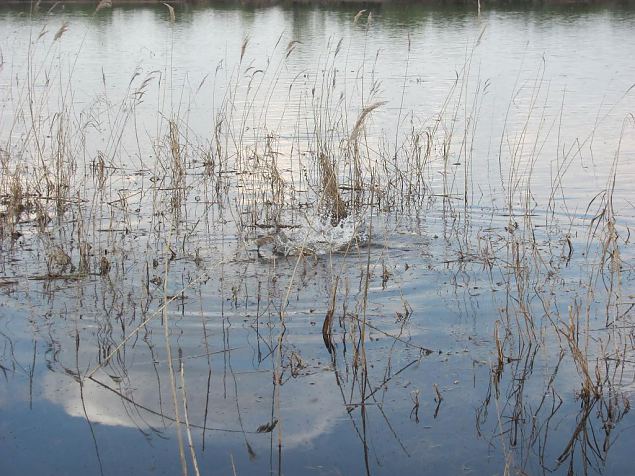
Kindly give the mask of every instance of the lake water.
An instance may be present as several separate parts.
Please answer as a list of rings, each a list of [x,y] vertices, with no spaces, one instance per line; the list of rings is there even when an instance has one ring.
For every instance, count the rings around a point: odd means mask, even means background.
[[[635,422],[629,410],[635,386],[633,248],[635,157],[635,10],[613,8],[475,9],[396,6],[357,8],[277,7],[176,7],[173,22],[165,5],[95,10],[61,3],[35,12],[0,8],[0,210],[2,219],[0,257],[0,465],[1,474],[301,474],[631,474]],[[345,204],[347,218],[335,219],[338,200]],[[329,169],[337,179],[336,192],[330,192]]]

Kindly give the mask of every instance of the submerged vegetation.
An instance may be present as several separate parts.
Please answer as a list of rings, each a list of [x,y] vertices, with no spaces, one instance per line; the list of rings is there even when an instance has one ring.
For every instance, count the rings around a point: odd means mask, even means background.
[[[510,100],[492,168],[486,171],[477,144],[482,127],[481,106],[490,85],[471,67],[484,31],[474,39],[440,109],[420,117],[406,105],[407,57],[401,98],[385,98],[372,52],[362,65],[348,63],[350,49],[366,47],[333,38],[313,71],[293,71],[292,60],[304,45],[280,38],[266,59],[250,55],[251,38],[198,84],[173,78],[172,57],[164,70],[133,73],[120,100],[113,99],[104,73],[91,102],[78,102],[73,57],[63,55],[65,35],[78,34],[65,22],[55,30],[32,31],[26,71],[14,71],[1,59],[0,79],[6,81],[0,150],[0,288],[4,313],[15,316],[0,334],[0,365],[6,381],[26,379],[19,392],[29,401],[48,400],[86,423],[94,449],[90,462],[107,475],[118,463],[107,457],[107,426],[134,427],[157,446],[165,440],[182,473],[201,474],[216,466],[222,474],[259,472],[249,465],[253,459],[279,473],[317,467],[346,474],[379,472],[388,458],[435,462],[433,437],[420,430],[441,419],[454,434],[443,441],[475,448],[459,454],[464,469],[512,474],[603,472],[618,436],[633,443],[632,427],[620,429],[629,410],[634,378],[632,246],[633,197],[618,183],[624,162],[632,167],[635,117],[626,115],[612,145],[595,146],[595,128],[567,144],[563,134],[567,118],[547,110],[543,66]],[[290,455],[303,445],[319,443],[338,424],[348,429],[337,441],[353,454],[313,459],[298,467]],[[610,165],[601,172],[600,185],[588,198],[570,194],[568,175],[586,157]],[[198,96],[215,98],[205,130],[190,118]],[[34,393],[37,358],[44,360],[43,387]],[[350,20],[363,29],[374,19],[363,11]],[[283,71],[295,74],[280,102]],[[596,128],[613,113],[598,113]],[[395,454],[381,446],[388,439],[394,442]],[[382,113],[392,126],[380,128]]]

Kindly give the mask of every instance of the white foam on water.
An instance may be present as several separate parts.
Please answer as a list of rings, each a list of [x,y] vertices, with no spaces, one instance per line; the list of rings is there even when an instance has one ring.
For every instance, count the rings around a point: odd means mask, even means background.
[[[315,212],[305,215],[304,223],[298,227],[281,230],[275,234],[273,241],[273,254],[288,256],[297,255],[301,253],[307,254],[322,255],[335,252],[342,252],[367,243],[368,239],[368,228],[366,222],[362,216],[349,216],[341,220],[334,227],[330,216],[322,216]]]

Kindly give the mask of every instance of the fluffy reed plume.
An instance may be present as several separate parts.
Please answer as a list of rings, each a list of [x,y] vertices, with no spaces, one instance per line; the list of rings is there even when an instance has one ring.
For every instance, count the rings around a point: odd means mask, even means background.
[[[65,32],[68,31],[68,23],[66,22],[64,22],[60,28],[59,28],[54,37],[54,42],[60,39]]]
[[[285,59],[289,57],[292,52],[294,51],[295,47],[295,45],[300,44],[302,44],[303,43],[297,40],[293,40],[289,42],[287,46],[286,51]]]
[[[105,8],[111,8],[112,6],[112,2],[109,0],[101,0],[98,4],[95,10],[94,14],[96,14],[101,10]]]
[[[355,16],[353,22],[353,24],[356,24],[359,20],[363,14],[364,13],[366,12],[366,9],[363,9],[359,11],[358,12]]]
[[[164,5],[168,8],[170,21],[172,23],[176,21],[175,11],[173,7],[167,3],[163,2]]]
[[[323,194],[322,199],[329,212],[333,226],[334,226],[347,216],[346,206],[340,195],[337,176],[332,163],[322,152],[319,156],[319,167],[321,171]]]
[[[355,142],[364,126],[365,121],[369,114],[386,103],[386,101],[379,101],[364,107],[357,120],[354,126],[350,135],[350,142]]]
[[[241,46],[240,59],[241,64],[245,54],[249,41],[249,37],[248,36],[244,38]]]

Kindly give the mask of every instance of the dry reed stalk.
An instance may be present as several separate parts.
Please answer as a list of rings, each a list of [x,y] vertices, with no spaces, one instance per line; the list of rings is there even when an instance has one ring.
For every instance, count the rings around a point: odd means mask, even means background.
[[[338,283],[339,283],[339,274],[336,278],[331,291],[331,298],[322,327],[322,334],[325,345],[330,354],[334,357],[335,355],[335,346],[332,339],[332,323],[334,315]]]
[[[185,379],[183,359],[181,348],[179,350],[180,385],[182,390],[183,406],[187,439],[188,441],[188,445],[192,462],[196,476],[200,476],[200,472],[193,441],[190,422],[189,420],[188,403]]]
[[[179,456],[180,463],[183,476],[187,476],[188,472],[188,467],[185,452],[181,427],[181,421],[177,391],[177,386],[173,363],[171,341],[170,337],[168,305],[170,301],[168,297],[168,281],[170,261],[166,260],[164,264],[163,275],[164,273],[163,284],[163,303],[161,311],[163,334],[167,359],[168,372],[170,384],[170,389],[174,408]],[[168,242],[172,240],[173,229],[171,227]]]
[[[249,38],[247,35],[243,40],[242,45],[241,43],[240,58],[240,63],[242,63],[247,47],[249,43]]]
[[[319,156],[319,166],[321,173],[323,192],[322,200],[328,209],[332,224],[336,226],[342,219],[346,218],[347,214],[346,206],[340,194],[337,176],[332,163],[322,152]]]
[[[171,158],[172,184],[172,196],[171,205],[173,210],[177,217],[180,217],[181,209],[185,202],[186,190],[185,191],[186,171],[182,154],[179,134],[179,129],[177,123],[173,120],[169,120],[169,145]]]
[[[441,393],[437,384],[435,383],[434,382],[433,387],[435,394],[435,402],[440,403],[443,399],[443,397]]]
[[[495,324],[494,337],[496,346],[497,354],[497,370],[496,368],[497,374],[501,372],[504,366],[505,359],[503,349],[503,345],[500,340],[499,333],[500,322],[498,319]]]
[[[435,412],[434,410],[433,418],[436,418],[438,416],[441,404],[443,400],[443,397],[439,389],[438,385],[434,382],[433,387],[435,393],[435,397],[434,400],[436,403]]]

